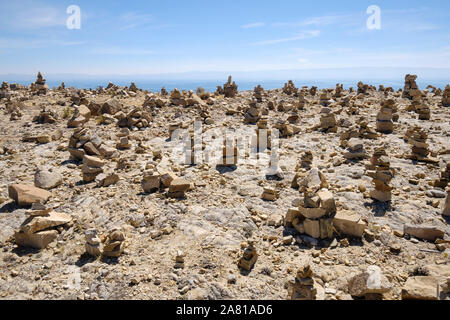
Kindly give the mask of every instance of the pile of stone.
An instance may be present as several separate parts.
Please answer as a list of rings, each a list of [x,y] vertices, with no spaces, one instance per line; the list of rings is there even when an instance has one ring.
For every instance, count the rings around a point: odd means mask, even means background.
[[[10,91],[9,93],[10,87],[8,84],[8,82],[3,82],[0,89],[0,99],[4,99],[3,98],[9,99],[11,96]]]
[[[247,124],[256,124],[260,119],[262,114],[261,113],[261,108],[259,104],[255,101],[249,101],[249,106],[246,111],[244,115],[244,123]]]
[[[40,72],[38,72],[37,78],[35,82],[31,86],[32,91],[39,95],[44,95],[48,93],[49,87],[50,86],[46,85],[46,78],[45,80]]]
[[[36,202],[31,209],[31,211],[27,212],[29,216],[21,226],[19,230],[15,234],[15,241],[18,246],[26,247],[30,247],[38,249],[44,249],[57,238],[58,234],[62,231],[65,226],[71,222],[71,217],[66,214],[52,211],[52,209],[48,209],[44,206]]]
[[[197,121],[201,121],[203,123],[207,125],[211,125],[214,124],[214,119],[213,119],[209,110],[206,106],[202,106],[200,107],[199,108],[199,114],[197,118],[196,119]]]
[[[125,236],[121,229],[119,228],[113,228],[113,229],[109,231],[105,238],[103,242],[103,247],[101,252],[102,256],[109,257],[118,257],[123,253],[125,245]]]
[[[262,102],[263,100],[264,94],[264,90],[261,85],[258,85],[258,86],[254,88],[253,95],[257,102]]]
[[[279,130],[279,134],[281,138],[286,138],[294,135],[300,132],[301,128],[297,126],[291,124],[287,121],[279,120],[277,120],[273,127]]]
[[[317,93],[317,89],[319,89],[315,86],[312,86],[310,90],[309,91],[310,95],[314,97]]]
[[[131,82],[130,86],[128,90],[135,93],[139,91],[139,90],[134,82]]]
[[[358,87],[357,94],[368,94],[368,93],[370,86],[366,84],[365,84],[362,82],[358,82],[357,87]]]
[[[417,76],[418,75],[413,75],[407,74],[405,77],[405,83],[402,97],[410,100],[414,100],[414,97],[417,97],[422,95],[416,82]]]
[[[446,189],[450,182],[450,162],[448,162],[443,170],[441,171],[440,178],[435,181],[434,186],[438,188]]]
[[[429,107],[423,103],[422,103],[415,106],[415,110],[418,115],[419,120],[430,120],[431,118],[431,111]]]
[[[107,163],[101,159],[97,157],[86,155],[83,158],[82,172],[83,182],[85,183],[89,183],[95,181],[97,176],[102,173],[104,172],[102,168]]]
[[[450,85],[447,85],[444,92],[443,91],[442,101],[442,105],[445,107],[450,107]]]
[[[126,127],[131,129],[136,128],[140,129],[148,127],[152,119],[150,113],[142,107],[137,107],[127,114],[126,115],[122,112],[119,112],[116,117],[118,120],[118,126],[123,128]]]
[[[38,135],[33,134],[25,133],[21,140],[24,142],[28,142],[42,144],[46,144],[51,142],[52,141],[59,141],[62,137],[63,134],[61,129],[57,129],[47,133],[36,134]]]
[[[299,92],[298,97],[298,101],[296,105],[296,106],[298,110],[304,110],[308,102],[305,97],[305,95],[301,92]]]
[[[333,98],[341,98],[343,95],[343,90],[344,92],[343,85],[344,84],[336,84],[336,88],[334,93]]]
[[[7,111],[10,115],[10,121],[16,121],[22,118],[21,105],[19,101],[9,100],[6,104],[6,109]]]
[[[383,105],[382,105],[377,117],[376,127],[378,132],[385,133],[392,133],[393,131],[393,111],[389,104],[385,104]]]
[[[263,193],[261,197],[263,200],[270,201],[276,201],[279,197],[279,193],[277,190],[270,188],[264,188]]]
[[[66,88],[65,84],[63,81],[61,84],[57,89],[59,91],[64,91]]]
[[[88,122],[91,117],[91,110],[87,107],[84,105],[80,105],[82,106],[74,106],[75,110],[73,115],[71,119],[68,121],[67,126],[69,128],[77,128],[81,127],[86,123]]]
[[[286,84],[285,82],[282,92],[288,95],[293,95],[297,94],[298,90],[295,85],[293,81],[291,80],[289,80]]]
[[[57,122],[58,116],[55,112],[51,111],[47,111],[45,107],[44,107],[38,115],[33,118],[33,122],[41,124],[53,124]]]
[[[99,157],[110,158],[114,157],[117,153],[117,149],[106,146],[103,142],[102,139],[95,134],[91,134],[88,128],[76,128],[74,132],[69,141],[68,150],[71,156],[71,158],[77,161],[81,161],[85,155],[95,156]]]
[[[306,177],[299,182],[299,190],[304,196],[303,200],[299,205],[299,209],[290,209],[287,214],[285,219],[287,226],[293,226],[299,233],[308,235],[314,238],[326,239],[332,237],[333,233],[332,221],[336,212],[336,205],[333,195],[328,189],[328,184],[323,174],[317,168],[313,168],[309,172]]]
[[[184,269],[185,265],[185,256],[183,252],[179,250],[178,250],[176,255],[175,258],[175,264],[174,268],[177,269]]]
[[[317,293],[317,289],[315,287],[315,282],[313,278],[313,272],[309,264],[305,264],[305,265],[301,267],[298,271],[294,282],[290,282],[288,288],[289,295],[291,300],[316,300]]]
[[[416,126],[409,130],[408,131],[409,136],[408,139],[408,143],[412,145],[412,154],[408,157],[413,160],[418,161],[434,163],[438,161],[429,157],[430,152],[429,150],[429,146],[427,142],[428,135],[421,127]]]
[[[160,97],[155,94],[147,94],[143,106],[143,108],[150,108],[150,110],[152,110],[156,108],[160,108],[164,107],[168,103],[167,99],[164,99]]]
[[[245,270],[250,271],[253,267],[258,259],[258,255],[253,241],[248,241],[248,245],[246,249],[244,250],[243,255],[239,260],[238,263],[238,267]]]
[[[228,82],[223,85],[223,93],[226,98],[234,98],[238,93],[238,87],[234,81],[232,83],[232,78],[231,74],[228,78]]]
[[[328,92],[326,91],[325,91],[321,93],[319,103],[321,106],[326,107],[330,106],[334,101],[331,98]]]
[[[131,149],[131,144],[129,140],[129,138],[130,132],[128,128],[125,127],[121,129],[121,130],[117,135],[119,139],[119,141],[116,146],[117,149],[122,150],[126,150]]]
[[[169,172],[157,172],[150,170],[144,173],[141,183],[144,192],[149,193],[156,192],[164,188],[169,188],[167,196],[171,198],[184,198],[186,192],[192,189],[192,183],[182,178],[177,178],[173,173]]]
[[[337,133],[337,123],[335,115],[330,108],[326,107],[323,107],[321,111],[321,115],[319,129],[322,131],[330,133]]]
[[[363,159],[367,157],[367,154],[364,148],[364,144],[362,140],[357,138],[351,138],[347,143],[347,152],[344,153],[344,157],[348,160],[356,160]]]
[[[393,188],[389,185],[390,181],[394,178],[394,170],[390,168],[390,162],[385,150],[384,147],[376,148],[371,160],[371,164],[376,170],[369,170],[366,174],[372,178],[375,185],[375,189],[370,192],[370,197],[380,202],[387,202],[392,200],[391,192]]]

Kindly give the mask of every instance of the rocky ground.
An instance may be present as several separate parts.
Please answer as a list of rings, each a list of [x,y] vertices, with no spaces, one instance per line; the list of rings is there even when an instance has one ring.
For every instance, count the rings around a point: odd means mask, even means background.
[[[323,89],[312,92],[307,88],[237,92],[230,81],[215,93],[196,92],[150,93],[133,87],[123,89],[111,84],[107,89],[79,90],[67,88],[49,89],[39,80],[28,88],[3,85],[0,106],[0,233],[0,299],[290,299],[289,288],[301,266],[310,265],[317,299],[345,300],[371,297],[371,293],[383,293],[383,298],[395,300],[411,297],[422,299],[448,299],[450,236],[449,218],[443,214],[447,193],[434,185],[450,160],[450,108],[443,105],[445,92],[431,88],[421,91],[421,103],[431,110],[431,120],[419,120],[410,98],[392,90],[361,85],[356,90]],[[266,116],[268,128],[274,128],[282,121],[289,134],[280,139],[278,179],[267,178],[268,163],[243,163],[231,168],[218,167],[211,164],[185,165],[173,163],[171,152],[175,142],[169,139],[169,124],[179,123],[184,128],[190,128],[196,119],[203,120],[203,130],[233,128],[253,131],[258,127],[251,123],[244,124],[248,110],[252,104]],[[298,207],[304,195],[291,186],[302,156],[308,151],[313,155],[312,167],[317,168],[325,177],[336,204],[336,211],[349,210],[359,214],[366,225],[363,237],[353,237],[337,232],[331,238],[321,239],[302,234],[284,221],[289,208]],[[45,206],[70,217],[70,222],[58,227],[57,238],[42,249],[18,246],[15,235],[32,210],[9,197],[8,190],[12,184],[37,185],[52,192]],[[347,150],[341,146],[341,134],[366,120],[375,130],[377,115],[384,100],[395,100],[398,117],[391,134],[377,133],[374,139],[362,139],[367,157],[350,161],[344,157]],[[70,152],[71,138],[79,128],[87,128],[97,150],[100,141],[104,148],[97,156],[104,160],[106,176],[118,175],[109,186],[103,186],[96,177],[90,182],[83,182],[83,163]],[[369,197],[374,185],[366,170],[375,149],[383,146],[395,174],[389,185],[393,186],[391,202],[378,202]],[[120,228],[124,234],[123,251],[118,257],[92,256],[86,253],[86,231],[95,228],[102,242],[112,228]],[[150,170],[169,173],[192,183],[184,197],[171,198],[164,188],[146,193],[141,182]],[[405,132],[417,125],[428,134],[430,163],[410,160],[411,144],[404,140]],[[374,266],[381,268],[383,288],[376,292],[364,288],[357,293],[352,280]],[[250,271],[238,268],[238,262],[251,240],[259,257]],[[433,227],[443,233],[431,241],[404,231],[405,224],[417,227]],[[327,132],[319,126],[325,105],[335,115],[337,132]],[[275,189],[279,196],[275,201],[262,200],[263,188]],[[130,116],[136,107],[137,117]],[[296,114],[298,118],[285,121]]]

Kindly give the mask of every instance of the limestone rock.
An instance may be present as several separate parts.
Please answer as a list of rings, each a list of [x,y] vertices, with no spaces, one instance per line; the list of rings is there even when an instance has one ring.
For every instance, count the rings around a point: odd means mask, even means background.
[[[62,184],[63,178],[61,174],[51,169],[44,168],[40,168],[36,171],[34,179],[34,183],[36,187],[48,190],[55,188]]]
[[[27,185],[19,184],[12,184],[8,189],[9,197],[15,201],[19,206],[30,206],[36,202],[45,203],[53,194],[43,189]]]
[[[409,278],[405,284],[402,289],[402,300],[439,300],[439,286],[438,282],[436,278],[432,276],[418,276]]]

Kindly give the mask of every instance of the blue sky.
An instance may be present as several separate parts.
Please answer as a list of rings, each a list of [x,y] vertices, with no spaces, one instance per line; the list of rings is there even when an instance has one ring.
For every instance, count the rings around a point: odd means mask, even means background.
[[[68,73],[93,74],[145,74],[223,71],[255,71],[301,69],[373,67],[380,68],[398,67],[415,68],[450,68],[450,0],[415,1],[328,1],[273,0],[181,1],[167,0],[89,1],[0,0],[0,74],[30,74],[40,70],[47,74]],[[67,15],[66,10],[69,5],[78,5],[81,10],[81,30],[69,30],[66,26]],[[367,9],[371,4],[381,7],[381,30],[369,30],[366,25]]]

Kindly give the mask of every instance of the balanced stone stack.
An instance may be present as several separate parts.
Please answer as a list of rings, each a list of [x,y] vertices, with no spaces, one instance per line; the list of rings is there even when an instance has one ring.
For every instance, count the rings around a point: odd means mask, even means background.
[[[413,75],[407,74],[405,77],[405,83],[403,93],[403,98],[408,98],[406,99],[413,100],[415,96],[416,97],[420,95],[419,88],[416,82],[417,76],[418,75]]]
[[[279,197],[279,193],[277,190],[270,188],[264,188],[262,196],[261,196],[263,200],[270,201],[274,201],[278,199]]]
[[[343,84],[336,84],[336,88],[333,96],[335,98],[341,98],[343,95]]]
[[[6,108],[10,114],[10,121],[15,121],[21,119],[22,117],[21,107],[22,107],[21,103],[19,101],[11,100],[6,102]]]
[[[332,237],[333,233],[332,221],[336,213],[336,205],[333,195],[328,189],[328,184],[324,176],[317,168],[313,168],[309,172],[306,177],[301,180],[299,184],[299,191],[304,194],[303,202],[299,204],[298,210],[294,208],[289,210],[285,220],[287,226],[293,226],[299,233],[308,235],[314,238],[326,239]]]
[[[122,150],[127,150],[131,148],[131,144],[129,140],[129,138],[130,132],[128,128],[124,127],[117,135],[119,139],[119,141],[116,146],[117,149]]]
[[[248,246],[243,252],[243,256],[239,259],[238,263],[238,267],[245,270],[250,271],[253,267],[258,259],[258,255],[253,241],[249,241]]]
[[[371,160],[371,164],[377,169],[374,171],[368,171],[368,176],[372,177],[375,185],[375,189],[370,192],[370,197],[380,202],[387,202],[392,200],[391,192],[393,188],[389,185],[390,181],[394,178],[394,171],[390,167],[390,163],[389,159],[386,155],[384,148],[377,148]]]
[[[123,252],[125,244],[124,245],[125,240],[125,236],[123,232],[118,228],[115,228],[110,231],[106,237],[104,242],[103,243],[102,255],[106,257],[119,257]]]
[[[46,95],[49,89],[48,85],[46,85],[46,78],[45,80],[40,72],[38,72],[37,78],[35,82],[32,86],[32,90],[36,92],[39,95]]]
[[[333,101],[330,97],[329,93],[326,91],[320,95],[320,97],[319,104],[324,107],[327,107],[333,103]]]
[[[139,90],[135,84],[134,82],[131,82],[130,86],[128,90],[135,93]]]
[[[313,162],[313,155],[311,151],[306,151],[302,156],[300,162],[300,167],[305,169],[310,170]]]
[[[69,120],[67,124],[68,128],[77,128],[82,126],[86,123],[88,122],[91,117],[91,110],[87,107],[84,105],[80,105],[82,106],[75,106],[75,110],[73,115],[71,119]]]
[[[32,207],[31,212],[28,212],[29,218],[28,217],[15,234],[15,241],[17,245],[25,247],[30,247],[38,249],[43,249],[56,239],[59,233],[62,229],[60,228],[71,222],[71,217],[63,213],[58,213],[46,208],[43,205],[37,204]]]
[[[429,146],[427,142],[428,134],[421,128],[416,126],[410,131],[410,135],[408,141],[408,143],[412,145],[412,154],[408,157],[413,160],[427,162],[434,162],[433,159],[429,158],[430,151],[429,150]]]
[[[347,152],[344,153],[344,157],[349,160],[353,160],[362,159],[366,158],[367,155],[365,149],[364,150],[364,145],[362,140],[357,138],[351,138],[347,143]]]
[[[253,96],[256,100],[258,102],[262,102],[263,100],[264,94],[264,90],[261,85],[258,85],[258,86],[254,88]]]
[[[304,110],[308,102],[307,101],[304,94],[301,92],[299,92],[298,97],[298,101],[296,106],[298,110]]]
[[[55,112],[46,110],[44,106],[39,114],[33,118],[33,122],[40,124],[53,124],[57,122],[58,116]]]
[[[223,86],[223,88],[224,96],[227,98],[234,98],[238,93],[238,87],[234,81],[232,83],[232,78],[231,74],[228,78],[227,84],[226,82]]]
[[[317,89],[319,89],[315,86],[312,86],[310,90],[309,91],[310,95],[314,97],[317,93]]]
[[[444,92],[443,91],[442,104],[445,107],[450,107],[450,85],[447,85]]]
[[[85,249],[88,254],[95,257],[100,256],[102,253],[102,244],[100,238],[98,237],[97,230],[95,229],[90,229],[85,232],[85,241],[86,239]]]
[[[315,283],[313,277],[313,272],[309,264],[306,264],[298,270],[297,275],[294,282],[289,283],[288,289],[289,291],[289,295],[291,300],[316,300],[317,290],[314,285]]]
[[[383,133],[392,133],[393,131],[393,111],[391,107],[385,104],[386,105],[382,106],[378,114],[377,115],[377,121],[376,123],[377,131]]]
[[[396,102],[394,99],[385,99],[387,100],[383,100],[381,104],[381,107],[387,108],[392,110],[392,118],[393,122],[398,122],[399,118],[398,109]]]
[[[145,111],[143,107],[139,107],[134,109],[126,115],[121,113],[117,116],[118,120],[118,126],[123,128],[126,127],[131,129],[136,128],[140,129],[148,127],[152,120],[150,112],[146,110]]]
[[[85,155],[97,156],[98,157],[110,158],[114,157],[117,153],[116,149],[103,144],[102,140],[99,136],[95,134],[91,134],[88,128],[79,128],[74,130],[74,132],[69,141],[68,151],[73,159],[77,161],[81,161]]]
[[[369,86],[370,85],[365,84],[362,82],[358,82],[357,87],[358,87],[357,92],[357,94],[368,94]]]
[[[171,93],[170,96],[170,102],[172,105],[184,107],[186,106],[186,101],[185,101],[183,93],[181,92],[176,88],[174,88]]]
[[[286,82],[283,88],[283,93],[287,94],[288,95],[293,95],[297,94],[298,90],[295,86],[292,80],[289,80],[287,84]]]
[[[92,156],[85,155],[83,158],[82,175],[84,184],[85,183],[89,183],[95,181],[97,176],[105,171],[103,171],[102,167],[106,164],[102,159]]]
[[[249,106],[246,111],[244,115],[244,123],[247,124],[256,124],[259,120],[261,117],[261,109],[259,104],[255,101],[249,101]]]
[[[9,99],[11,96],[11,94],[9,92],[10,88],[8,84],[8,82],[3,82],[0,89],[0,99],[7,98],[5,99]]]
[[[320,126],[320,130],[330,133],[337,133],[337,122],[335,116],[335,115],[330,108],[324,107],[321,111]]]
[[[434,185],[435,187],[444,189],[449,185],[450,181],[450,162],[448,162],[443,170],[441,171],[440,178],[435,181]]]

